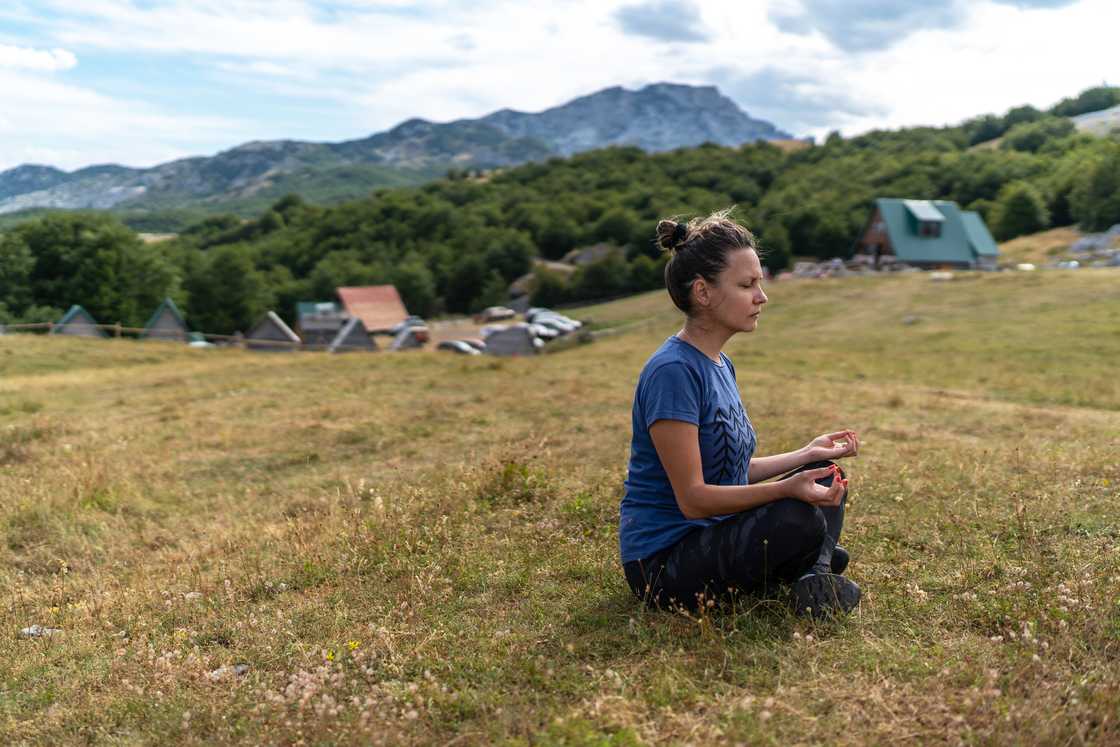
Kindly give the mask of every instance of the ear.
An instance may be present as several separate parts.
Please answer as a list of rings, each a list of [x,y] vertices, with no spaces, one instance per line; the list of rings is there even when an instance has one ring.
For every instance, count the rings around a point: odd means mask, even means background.
[[[698,305],[705,308],[711,303],[711,289],[703,277],[697,277],[693,282],[692,290],[695,299]]]

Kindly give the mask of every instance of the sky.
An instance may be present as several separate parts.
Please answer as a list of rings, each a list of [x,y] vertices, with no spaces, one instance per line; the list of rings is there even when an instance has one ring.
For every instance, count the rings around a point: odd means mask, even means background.
[[[210,155],[248,141],[279,139],[335,141],[365,137],[413,117],[442,121],[481,116],[504,107],[536,112],[613,85],[634,89],[656,81],[715,86],[750,114],[796,135],[822,137],[833,129],[849,135],[877,128],[949,124],[1026,103],[1042,108],[1093,85],[1120,83],[1120,55],[1114,52],[1120,5],[1113,0],[558,0],[543,2],[475,0],[6,0],[0,6],[0,171],[27,162],[72,169],[102,162],[144,167],[191,155]]]

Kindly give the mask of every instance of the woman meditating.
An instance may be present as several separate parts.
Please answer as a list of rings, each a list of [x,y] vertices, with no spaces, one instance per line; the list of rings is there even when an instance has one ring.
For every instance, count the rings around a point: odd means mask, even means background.
[[[672,302],[687,316],[682,330],[667,339],[645,364],[638,381],[632,411],[633,433],[628,475],[620,510],[620,549],[626,578],[633,592],[650,606],[696,608],[735,589],[747,593],[765,593],[779,584],[790,584],[796,611],[817,617],[852,610],[860,600],[859,585],[841,575],[849,557],[839,545],[847,490],[847,475],[830,460],[858,454],[859,438],[851,429],[824,434],[794,452],[754,458],[755,430],[742,405],[733,363],[721,350],[733,334],[754,332],[767,297],[762,288],[762,270],[753,235],[723,212],[685,223],[662,219],[657,226],[658,243],[672,255],[664,271]],[[763,482],[786,472],[779,480]]]

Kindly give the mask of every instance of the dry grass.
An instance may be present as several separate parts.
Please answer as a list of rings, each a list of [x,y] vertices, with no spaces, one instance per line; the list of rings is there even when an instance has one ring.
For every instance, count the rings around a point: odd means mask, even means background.
[[[700,619],[641,611],[629,595],[618,567],[615,520],[628,449],[630,396],[640,364],[679,322],[660,293],[580,311],[600,325],[640,322],[621,335],[539,359],[462,358],[442,353],[259,355],[122,341],[0,337],[0,741],[7,743],[447,743],[463,744],[798,743],[1111,744],[1120,739],[1120,523],[1118,511],[1120,271],[961,276],[947,284],[916,276],[776,283],[759,332],[729,345],[763,453],[790,448],[826,428],[849,426],[864,433],[865,453],[849,464],[854,493],[844,540],[866,597],[859,613],[841,624],[819,625],[789,617],[778,600],[752,600]],[[64,630],[51,638],[21,639],[19,629],[35,623]],[[250,665],[246,674],[210,673],[238,662]]]
[[[1003,242],[999,246],[1001,262],[1023,262],[1041,265],[1052,263],[1064,257],[1071,245],[1081,238],[1082,233],[1074,227],[1060,227]]]

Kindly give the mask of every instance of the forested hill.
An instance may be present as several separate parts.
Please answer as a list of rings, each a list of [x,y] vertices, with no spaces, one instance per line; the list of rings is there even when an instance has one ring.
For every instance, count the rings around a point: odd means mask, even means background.
[[[102,215],[49,215],[16,227],[0,238],[0,314],[10,319],[56,319],[70,303],[82,303],[98,318],[141,324],[164,292],[177,299],[195,328],[217,333],[243,329],[269,307],[291,320],[297,300],[329,300],[337,286],[387,282],[397,284],[410,310],[425,315],[441,311],[464,312],[504,300],[508,283],[529,270],[534,257],[557,258],[573,248],[601,242],[617,244],[620,251],[566,279],[538,270],[537,300],[546,303],[600,297],[660,286],[662,257],[651,242],[656,219],[670,215],[696,215],[737,203],[739,216],[759,235],[771,270],[783,267],[793,253],[824,258],[848,255],[878,196],[949,199],[983,214],[999,240],[1071,222],[1095,231],[1120,222],[1120,139],[1076,133],[1069,118],[1021,106],[1000,116],[981,116],[955,127],[872,132],[849,140],[833,134],[822,145],[787,151],[766,142],[732,148],[709,145],[651,155],[637,148],[609,148],[481,176],[457,173],[422,187],[382,190],[368,198],[325,209],[293,196],[281,199],[252,222],[221,215],[196,224],[173,241],[146,246],[113,218]],[[1059,106],[1101,98],[1096,88]],[[1105,89],[1111,99],[1120,89]]]

